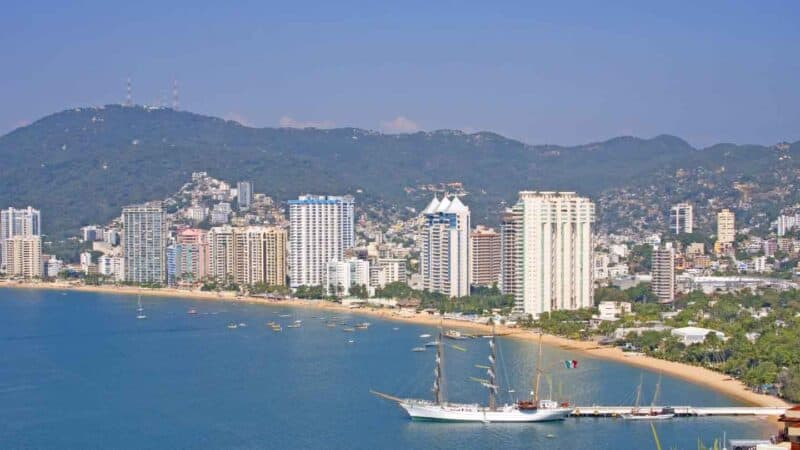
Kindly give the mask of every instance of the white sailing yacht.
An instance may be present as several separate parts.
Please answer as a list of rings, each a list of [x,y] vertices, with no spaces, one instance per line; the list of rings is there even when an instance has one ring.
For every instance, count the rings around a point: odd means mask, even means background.
[[[453,403],[446,400],[442,387],[443,379],[443,333],[439,331],[433,387],[433,400],[417,399],[403,399],[375,391],[370,391],[375,395],[396,402],[409,415],[412,420],[427,421],[470,422],[534,422],[564,420],[573,410],[565,403],[561,404],[549,399],[541,399],[539,387],[541,373],[542,349],[540,337],[539,353],[532,399],[509,404],[497,405],[496,398],[498,387],[496,380],[496,346],[494,332],[489,342],[490,349],[489,366],[477,366],[487,370],[487,379],[472,378],[488,389],[488,405]]]
[[[138,315],[135,317],[140,320],[145,319],[148,317],[144,314],[144,309],[141,302],[141,296],[139,296],[137,302],[137,309]]]
[[[675,415],[672,408],[661,408],[660,410],[655,408],[655,404],[659,395],[661,380],[661,373],[659,376],[652,401],[649,409],[642,410],[639,406],[641,395],[643,379],[643,376],[640,376],[640,382],[637,388],[635,404],[630,414],[623,414],[622,418],[626,420],[662,420],[674,418]]]

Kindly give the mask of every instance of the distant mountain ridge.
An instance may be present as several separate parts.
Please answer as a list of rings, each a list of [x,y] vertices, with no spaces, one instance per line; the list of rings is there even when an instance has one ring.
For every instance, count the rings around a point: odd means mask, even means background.
[[[800,143],[772,146],[720,144],[699,150],[678,137],[663,135],[648,139],[620,137],[580,146],[530,145],[489,132],[470,133],[448,130],[392,135],[354,128],[321,129],[251,128],[235,122],[172,109],[110,105],[97,108],[77,108],[55,113],[0,137],[0,206],[31,204],[43,210],[43,231],[57,238],[75,232],[80,225],[106,221],[119,214],[122,205],[169,196],[188,180],[192,171],[208,171],[212,176],[231,181],[250,179],[258,192],[264,192],[281,201],[306,192],[333,193],[356,193],[359,202],[378,202],[420,208],[431,195],[416,188],[422,184],[461,181],[469,194],[463,201],[473,209],[473,223],[495,223],[502,202],[514,202],[518,190],[571,190],[598,200],[603,225],[616,227],[636,210],[650,223],[663,213],[664,201],[693,200],[702,208],[719,204],[743,202],[733,184],[756,183],[749,196],[765,195],[765,204],[774,209],[777,203],[797,199],[796,179],[800,168]],[[633,192],[641,192],[641,198],[663,195],[668,198],[635,208],[619,200]]]

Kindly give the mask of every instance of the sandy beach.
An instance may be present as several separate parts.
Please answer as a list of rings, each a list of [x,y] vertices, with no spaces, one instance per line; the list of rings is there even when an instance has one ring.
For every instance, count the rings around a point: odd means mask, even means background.
[[[437,316],[425,313],[403,314],[394,309],[363,307],[355,310],[337,303],[320,300],[273,300],[257,297],[241,297],[232,292],[213,292],[168,288],[153,289],[123,286],[83,286],[63,282],[40,283],[0,282],[0,287],[26,289],[70,290],[116,294],[173,297],[212,301],[245,302],[259,304],[317,309],[340,313],[345,312],[359,314],[394,321],[434,326],[438,326],[441,321],[445,328],[459,329],[479,334],[491,334],[491,326],[446,319],[442,320]],[[786,402],[778,398],[753,392],[746,387],[743,383],[728,376],[705,368],[638,355],[623,352],[616,347],[602,346],[592,341],[578,341],[545,334],[542,338],[543,343],[572,351],[580,352],[589,357],[600,358],[663,373],[711,389],[748,404],[756,406],[789,406]],[[511,338],[538,341],[539,335],[527,330],[497,326],[496,333]]]

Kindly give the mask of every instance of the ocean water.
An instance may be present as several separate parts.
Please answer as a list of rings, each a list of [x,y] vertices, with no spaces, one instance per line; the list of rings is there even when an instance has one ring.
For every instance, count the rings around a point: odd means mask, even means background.
[[[437,332],[432,328],[345,314],[340,321],[373,323],[369,330],[349,333],[327,327],[316,316],[328,314],[317,310],[154,297],[142,297],[148,320],[137,320],[135,296],[74,292],[0,289],[0,448],[160,449],[273,448],[424,449],[544,448],[553,449],[655,449],[650,424],[608,419],[569,419],[563,422],[524,424],[458,424],[411,422],[395,404],[370,395],[370,388],[400,396],[430,396],[434,352],[414,353],[409,350],[427,341],[418,335]],[[578,404],[632,404],[640,376],[644,376],[643,403],[648,403],[659,374],[558,349],[546,347],[544,364],[550,374],[545,388]],[[764,418],[680,418],[655,424],[663,448],[696,449],[698,438],[708,444],[716,437],[741,438],[764,437],[774,429]],[[467,351],[448,350],[445,365],[448,397],[455,401],[485,402],[485,389],[467,378],[484,376],[474,365],[486,363],[488,345],[484,339],[458,341]],[[500,358],[499,383],[520,393],[529,393],[537,344],[499,338]],[[734,405],[736,401],[704,388],[664,376],[660,403],[676,405]],[[559,360],[578,359],[578,369],[560,369]],[[271,320],[285,325],[282,333],[274,333],[264,325]],[[305,321],[300,329],[284,328],[296,318]],[[245,322],[247,327],[230,330],[226,324]],[[193,307],[199,314],[186,314]]]

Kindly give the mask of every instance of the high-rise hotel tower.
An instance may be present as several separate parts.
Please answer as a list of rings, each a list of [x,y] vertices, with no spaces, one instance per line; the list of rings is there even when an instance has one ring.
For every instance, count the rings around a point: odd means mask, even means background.
[[[470,236],[470,210],[456,196],[451,200],[446,197],[440,201],[435,197],[423,211],[423,224],[420,235],[421,241],[421,249],[419,266],[423,289],[444,294],[454,298],[470,295],[470,284],[471,260],[469,240]]]
[[[512,209],[513,219],[506,217],[506,221],[514,224],[515,233],[513,243],[517,250],[507,252],[514,257],[513,264],[504,266],[504,270],[511,270],[515,277],[513,289],[516,310],[537,317],[543,313],[556,310],[573,310],[593,306],[592,253],[592,225],[595,220],[595,205],[587,198],[578,196],[573,192],[546,192],[524,191],[519,193],[519,200]]]
[[[12,207],[0,210],[0,270],[4,269],[7,260],[4,248],[7,244],[6,241],[17,236],[28,237],[37,236],[41,236],[41,216],[40,211],[29,206],[30,207],[18,209]]]
[[[122,217],[124,230],[123,239],[125,280],[134,283],[164,283],[166,274],[166,257],[165,252],[167,234],[166,215],[161,202],[152,202],[147,204],[127,206],[123,208]]]
[[[301,195],[297,200],[289,200],[290,231],[289,242],[289,274],[291,287],[324,285],[328,263],[332,261],[343,261],[344,251],[355,246],[354,221],[354,197],[348,196]]]

